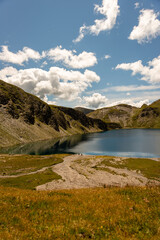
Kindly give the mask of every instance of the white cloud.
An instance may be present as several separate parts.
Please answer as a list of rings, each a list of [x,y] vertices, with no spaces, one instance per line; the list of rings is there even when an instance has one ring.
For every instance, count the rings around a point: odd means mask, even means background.
[[[105,59],[108,59],[112,57],[109,55],[105,55]]]
[[[85,100],[85,105],[89,107],[95,108],[99,108],[98,107],[106,105],[108,100],[106,97],[98,93],[95,93],[91,96],[87,97],[83,97],[84,102]]]
[[[86,90],[88,86],[91,86],[93,82],[100,82],[100,77],[94,72],[89,70],[85,70],[84,73],[77,71],[68,71],[62,68],[52,67],[47,71],[37,68],[26,69],[22,70],[18,70],[12,67],[1,69],[0,74],[0,79],[12,84],[16,85],[22,88],[26,91],[36,95],[45,100],[47,95],[53,95],[63,99],[70,100],[76,99],[82,92]]]
[[[50,105],[57,105],[56,101],[50,101],[46,100],[45,102],[46,102]]]
[[[140,74],[142,76],[141,79],[142,80],[149,82],[153,84],[155,84],[160,83],[160,56],[157,56],[159,57],[153,59],[153,60],[148,62],[148,66],[145,66],[143,65],[141,60],[138,61],[133,63],[126,63],[118,64],[115,69],[130,70],[132,71],[132,75]]]
[[[112,102],[106,105],[108,106],[105,107],[110,107],[115,106],[121,104],[125,104],[140,108],[143,104],[149,104],[150,100],[149,102],[149,99],[144,99],[142,100],[138,98],[137,99],[135,98],[130,98],[126,99],[122,99],[114,102]]]
[[[136,9],[140,7],[140,3],[138,2],[137,2],[134,4],[135,8]]]
[[[139,43],[148,42],[160,35],[160,20],[157,19],[157,18],[159,15],[159,13],[155,13],[154,10],[148,9],[144,10],[144,9],[140,11],[139,21],[138,26],[134,26],[134,27],[129,37],[130,40],[137,40],[138,42]]]
[[[147,86],[143,85],[140,86],[136,85],[130,85],[126,86],[121,86],[109,87],[103,90],[106,92],[114,91],[117,92],[123,92],[138,91],[148,91],[153,90],[160,89],[160,84],[159,86],[155,85],[151,85]]]
[[[39,54],[40,53],[30,48],[26,47],[25,46],[21,52],[20,50],[16,53],[12,53],[14,52],[9,51],[8,46],[2,46],[2,52],[0,52],[0,60],[6,62],[12,63],[14,64],[23,65],[24,62],[28,62],[29,59],[36,60],[38,60],[42,58],[43,57]]]
[[[94,9],[96,13],[99,13],[105,16],[104,17],[103,19],[97,19],[94,21],[94,25],[89,26],[83,25],[81,28],[80,26],[79,35],[73,42],[80,42],[84,37],[87,34],[100,35],[98,34],[102,31],[111,30],[114,26],[116,24],[116,20],[118,15],[120,11],[119,9],[118,0],[102,0],[102,5],[95,5]]]
[[[154,101],[155,101],[160,98],[159,89],[156,91],[152,90],[152,92],[145,90],[147,91],[141,91],[140,93],[135,91],[132,95],[124,97],[124,93],[120,91],[118,95],[117,92],[112,92],[109,88],[109,91],[106,87],[106,89],[102,89],[98,91],[98,92],[102,94],[107,92],[108,101],[107,102],[105,105],[105,107],[115,106],[116,105],[124,103],[124,104],[128,104],[133,106],[137,106],[138,107],[144,104],[149,104]],[[91,92],[87,92],[87,94],[93,94],[93,91],[89,91]],[[128,90],[126,89],[125,89],[126,91]]]
[[[8,77],[13,76],[11,75],[16,75],[18,72],[18,70],[12,67],[7,67],[1,70],[0,71],[0,79],[3,80],[7,78]]]
[[[90,52],[83,51],[83,52],[78,55],[75,55],[76,51],[75,50],[71,51],[72,50],[62,49],[62,47],[60,46],[55,47],[57,48],[51,49],[45,54],[51,59],[55,62],[62,62],[65,66],[76,69],[80,69],[93,66],[96,64],[97,64],[97,59],[94,53]]]

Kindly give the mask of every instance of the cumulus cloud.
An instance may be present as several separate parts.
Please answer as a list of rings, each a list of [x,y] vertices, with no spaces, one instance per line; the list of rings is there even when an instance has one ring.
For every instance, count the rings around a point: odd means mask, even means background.
[[[28,62],[29,59],[36,60],[38,60],[42,58],[43,57],[39,54],[40,53],[30,48],[26,47],[25,46],[21,52],[20,50],[16,53],[12,53],[14,52],[9,51],[8,46],[3,45],[2,48],[2,52],[0,52],[0,60],[6,62],[12,63],[14,64],[23,65],[24,62]]]
[[[84,73],[77,71],[68,71],[62,68],[52,67],[47,71],[37,68],[26,69],[22,70],[18,70],[12,67],[8,67],[0,70],[0,79],[12,84],[16,85],[22,88],[26,91],[36,95],[45,101],[47,95],[53,95],[62,99],[71,100],[76,99],[82,92],[86,90],[88,86],[91,86],[93,82],[100,82],[100,77],[94,72],[89,70],[85,70]]]
[[[87,97],[83,97],[84,102],[85,100],[85,105],[89,107],[96,108],[106,105],[108,100],[106,97],[98,93],[95,93],[91,96]]]
[[[119,9],[118,0],[102,0],[102,5],[95,5],[94,10],[97,13],[99,13],[105,17],[102,19],[97,19],[95,20],[93,25],[89,26],[87,26],[84,24],[81,28],[80,26],[79,35],[73,42],[80,42],[84,37],[87,34],[100,35],[98,34],[102,31],[111,30],[114,26],[116,24],[116,20],[118,15],[120,11]]]
[[[160,83],[160,56],[157,56],[159,57],[153,59],[153,60],[148,62],[148,66],[145,66],[143,65],[141,60],[138,61],[133,63],[126,63],[118,64],[115,69],[130,70],[132,71],[132,75],[140,74],[142,76],[141,79],[142,80],[149,82],[153,84],[155,84]]]
[[[109,55],[105,55],[105,59],[108,59],[112,57]]]
[[[155,13],[154,10],[150,9],[146,9],[145,11],[144,9],[140,11],[139,21],[138,26],[134,26],[134,27],[131,33],[130,34],[129,39],[132,40],[137,40],[140,44],[144,42],[148,42],[160,35],[160,20],[157,19],[157,18],[159,15],[159,13]]]
[[[74,54],[77,52],[74,50],[70,51],[72,50],[62,49],[62,47],[60,46],[55,47],[57,48],[51,49],[45,54],[51,59],[55,62],[61,62],[66,66],[70,68],[76,69],[80,69],[90,67],[95,65],[96,63],[97,65],[97,59],[94,53],[90,52],[83,51],[83,52],[78,55]]]

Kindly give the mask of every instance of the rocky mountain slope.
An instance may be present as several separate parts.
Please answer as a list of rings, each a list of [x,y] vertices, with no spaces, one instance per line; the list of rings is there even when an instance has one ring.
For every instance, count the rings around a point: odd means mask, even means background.
[[[88,117],[83,113],[74,109],[62,107],[54,106],[50,106],[35,96],[32,95],[25,92],[21,89],[15,86],[0,80],[0,147],[9,146],[16,144],[46,139],[68,135],[80,133],[94,132],[99,131],[103,131],[109,129],[106,123],[100,120],[94,119]]]
[[[98,118],[108,123],[110,123],[114,122],[120,124],[122,128],[160,128],[160,100],[159,100],[149,105],[144,105],[140,108],[137,108],[129,105],[123,104],[118,105],[116,106],[99,109],[86,115],[93,118]]]

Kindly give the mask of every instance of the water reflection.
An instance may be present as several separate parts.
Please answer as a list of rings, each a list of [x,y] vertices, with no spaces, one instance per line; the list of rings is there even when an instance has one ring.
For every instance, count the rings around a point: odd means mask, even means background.
[[[39,155],[47,155],[52,154],[69,152],[70,153],[74,153],[71,151],[67,151],[70,149],[74,148],[79,142],[83,142],[88,140],[88,135],[72,135],[74,136],[64,137],[59,138],[43,141],[39,141],[37,142],[20,145],[15,146],[11,148],[1,149],[0,148],[0,153],[15,154],[20,154]]]
[[[57,153],[78,153],[98,155],[122,156],[127,157],[160,157],[160,129],[124,129],[122,130],[114,130],[101,133],[88,134],[80,135],[75,135],[73,136],[54,139],[47,141],[43,141],[22,145],[12,148],[1,151],[1,153],[20,154],[45,155]]]

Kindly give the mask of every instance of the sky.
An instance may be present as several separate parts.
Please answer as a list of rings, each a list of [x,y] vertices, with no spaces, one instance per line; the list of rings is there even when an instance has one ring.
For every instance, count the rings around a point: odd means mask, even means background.
[[[47,103],[69,107],[73,107],[80,106],[94,109],[111,106],[122,103],[140,107],[144,104],[149,104],[160,98],[160,0],[53,0],[0,0],[0,79],[17,86],[39,97]]]

